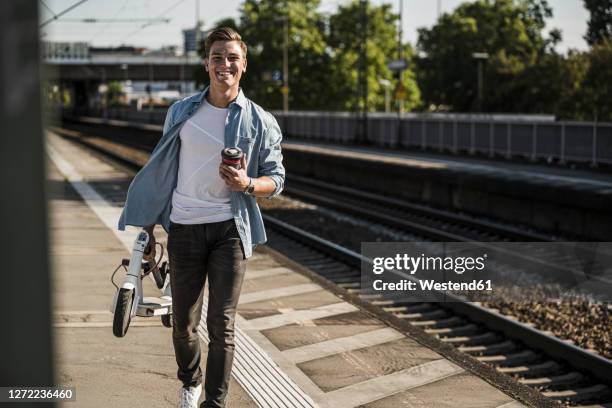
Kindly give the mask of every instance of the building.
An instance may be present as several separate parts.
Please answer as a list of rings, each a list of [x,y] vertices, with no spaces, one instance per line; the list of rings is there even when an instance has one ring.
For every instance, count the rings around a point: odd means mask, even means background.
[[[193,53],[197,53],[198,49],[198,43],[206,38],[208,34],[208,31],[200,30],[196,28],[182,30],[183,34],[183,41],[184,51],[186,54]]]

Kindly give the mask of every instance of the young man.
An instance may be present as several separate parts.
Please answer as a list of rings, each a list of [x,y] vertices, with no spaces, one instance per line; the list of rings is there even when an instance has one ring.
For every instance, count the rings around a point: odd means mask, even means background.
[[[205,280],[209,282],[208,310],[206,323],[210,339],[205,374],[205,400],[200,407],[224,407],[234,353],[234,320],[247,258],[251,256],[253,246],[267,241],[260,212],[254,197],[268,197],[281,193],[285,173],[282,163],[280,128],[273,116],[246,98],[239,87],[240,80],[247,67],[247,49],[239,34],[230,28],[221,28],[210,33],[206,40],[204,66],[210,77],[210,86],[201,93],[177,102],[169,108],[165,121],[163,135],[148,161],[131,183],[119,225],[121,231],[128,225],[145,227],[151,236],[150,248],[154,254],[153,226],[160,223],[168,233],[168,245],[173,303],[173,340],[178,368],[178,378],[184,383],[179,393],[179,407],[196,407],[201,393],[200,342],[197,331],[200,320]],[[239,170],[221,163],[221,149],[238,146],[245,154]]]

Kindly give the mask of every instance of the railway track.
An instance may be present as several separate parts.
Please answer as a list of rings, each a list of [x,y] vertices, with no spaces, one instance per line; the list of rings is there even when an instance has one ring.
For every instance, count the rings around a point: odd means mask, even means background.
[[[265,224],[271,229],[269,245],[281,253],[312,270],[347,293],[354,295],[385,313],[401,319],[482,362],[494,366],[497,371],[513,377],[519,382],[541,391],[544,396],[564,404],[584,407],[612,406],[612,361],[563,341],[556,337],[509,318],[475,303],[463,302],[431,303],[409,303],[386,298],[382,294],[369,292],[361,289],[361,255],[285,223],[268,215],[264,215]]]
[[[296,175],[289,174],[285,192],[291,196],[313,203],[321,205],[395,228],[405,230],[428,239],[440,241],[457,241],[462,242],[477,241],[481,242],[494,241],[509,241],[542,242],[556,240],[555,236],[507,224],[450,211],[413,203],[391,197],[386,196]]]
[[[346,249],[264,214],[270,233],[270,246],[313,271],[338,289],[367,303],[382,313],[402,320],[481,362],[493,366],[497,371],[515,378],[518,382],[536,389],[549,399],[568,405],[591,407],[612,407],[612,362],[604,358],[474,303],[404,303],[362,290],[360,275],[361,256]],[[289,193],[307,200],[313,199],[322,205],[337,202],[347,212],[368,218],[377,213],[393,217],[393,225],[397,227],[398,217],[390,212],[404,211],[403,221],[407,228],[419,229],[419,233],[437,240],[491,241],[500,240],[543,241],[552,239],[544,234],[508,226],[501,227],[493,222],[475,220],[468,216],[459,216],[443,211],[416,206],[408,208],[415,216],[405,217],[405,203],[394,203],[391,209],[388,203],[369,203],[370,208],[359,208],[347,198],[317,195],[313,189],[321,188],[321,184],[298,179],[294,176],[290,181],[296,184],[301,183],[301,191],[290,186]],[[333,186],[323,186],[364,203],[368,193],[350,191]],[[143,164],[130,161],[116,151],[105,153],[136,170]],[[422,219],[429,220],[423,226]]]

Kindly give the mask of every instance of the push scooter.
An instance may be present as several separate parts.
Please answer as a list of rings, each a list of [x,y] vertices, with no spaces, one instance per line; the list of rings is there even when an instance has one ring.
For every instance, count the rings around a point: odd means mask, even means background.
[[[159,257],[153,265],[150,261],[143,260],[144,252],[149,241],[149,234],[143,229],[138,235],[134,243],[130,259],[123,259],[120,265],[116,268],[111,277],[111,282],[117,290],[114,296],[110,311],[114,314],[113,323],[113,334],[117,337],[124,337],[129,327],[132,317],[137,316],[146,317],[161,316],[162,324],[166,327],[172,327],[171,317],[172,311],[172,301],[170,285],[170,276],[167,261],[158,266],[163,256],[163,245],[156,243],[161,248]],[[151,275],[161,293],[160,297],[144,297],[142,281],[147,275]],[[121,267],[127,272],[121,288],[114,281],[114,276]]]

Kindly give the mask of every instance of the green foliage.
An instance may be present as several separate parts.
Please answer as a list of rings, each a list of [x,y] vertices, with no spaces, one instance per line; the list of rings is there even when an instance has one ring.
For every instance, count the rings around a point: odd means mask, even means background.
[[[330,17],[330,24],[328,42],[332,57],[332,64],[335,68],[332,73],[331,82],[332,99],[334,103],[333,109],[342,110],[356,110],[361,102],[358,92],[359,66],[360,41],[361,41],[360,25],[361,5],[355,0],[348,4],[340,6],[337,12]],[[398,86],[398,80],[388,68],[387,63],[390,59],[399,58],[397,38],[397,25],[398,15],[391,13],[391,5],[385,4],[379,6],[367,6],[367,58],[368,104],[369,110],[382,111],[385,105],[385,90],[378,80],[382,79],[390,80],[393,88]],[[409,69],[404,73],[403,82],[404,87],[407,91],[407,99],[404,106],[407,110],[411,110],[420,105],[420,92],[416,83],[414,72]],[[404,57],[411,59],[413,53],[411,47],[405,47]]]
[[[107,96],[107,102],[109,107],[118,106],[122,106],[123,104],[122,95],[123,97],[123,87],[119,81],[111,81],[108,83]]]
[[[237,28],[248,47],[248,69],[242,80],[242,85],[252,99],[270,109],[281,109],[283,98],[281,91],[282,80],[273,80],[273,72],[283,72],[284,18],[288,18],[289,100],[291,110],[356,110],[360,102],[358,91],[359,48],[361,37],[357,28],[360,24],[360,6],[357,0],[342,6],[330,17],[317,12],[321,0],[245,0],[241,8],[240,23],[234,26],[232,21],[220,21],[214,26],[227,25]],[[392,13],[390,5],[368,6],[368,102],[370,110],[385,110],[385,90],[378,81],[383,78],[391,81],[393,90],[399,81],[387,67],[387,61],[397,57],[397,24],[398,16]],[[403,83],[407,93],[405,109],[410,110],[420,106],[420,92],[416,82],[416,77],[412,65],[404,74]],[[405,56],[411,58],[413,52],[411,46],[405,46]],[[200,83],[208,82],[204,75],[198,74]]]
[[[587,32],[584,38],[589,45],[593,45],[603,40],[612,40],[612,0],[584,0],[584,5],[590,13]]]
[[[410,44],[403,44],[403,54],[410,64],[403,76],[403,86],[407,91],[406,110],[429,109],[472,111],[476,107],[478,62],[472,55],[476,52],[486,52],[490,58],[484,62],[484,111],[556,114],[559,118],[612,120],[612,41],[606,40],[612,31],[612,0],[583,0],[591,13],[589,35],[594,45],[589,52],[570,51],[567,55],[559,55],[554,48],[561,39],[561,31],[554,29],[545,34],[546,22],[553,14],[548,0],[476,0],[464,3],[452,12],[444,14],[432,28],[420,29],[416,51]],[[217,22],[214,26],[229,26],[238,29],[249,49],[247,72],[241,82],[249,97],[269,109],[282,109],[282,80],[273,79],[273,72],[283,71],[284,23],[288,21],[288,39],[290,106],[291,110],[356,110],[360,109],[359,80],[361,29],[361,6],[358,0],[345,1],[330,15],[323,15],[317,11],[321,0],[243,0],[239,22],[229,19]],[[368,105],[370,111],[383,111],[385,107],[385,88],[379,80],[389,80],[393,96],[399,84],[398,76],[388,69],[387,62],[399,57],[397,38],[398,15],[393,13],[391,4],[371,5],[367,6],[367,57]],[[202,82],[209,82],[202,73]]]
[[[319,5],[320,0],[306,0],[302,1],[292,0],[246,0],[242,7],[240,21],[240,32],[249,49],[247,74],[242,79],[250,97],[270,109],[282,109],[282,81],[276,81],[271,77],[274,71],[283,72],[284,18],[288,18],[289,30],[288,49],[289,64],[290,109],[326,109],[325,90],[329,85],[328,80],[331,69],[328,56],[325,51],[326,47],[324,36],[320,29],[324,27],[324,19],[316,10]]]
[[[432,29],[419,29],[418,47],[424,55],[419,62],[419,80],[427,105],[450,105],[454,111],[472,111],[477,101],[477,63],[472,53],[483,52],[489,54],[489,59],[486,63],[484,106],[485,110],[494,111],[516,111],[522,109],[514,102],[526,96],[524,86],[517,79],[536,64],[550,46],[560,39],[558,31],[550,38],[546,38],[541,34],[545,24],[545,18],[550,17],[552,12],[546,1],[526,0],[479,0],[474,2],[461,4],[453,13],[444,14]]]
[[[593,46],[592,51],[587,54],[589,68],[586,73],[582,87],[583,114],[587,117],[589,112],[593,112],[594,119],[602,121],[612,121],[612,40],[603,40]]]

